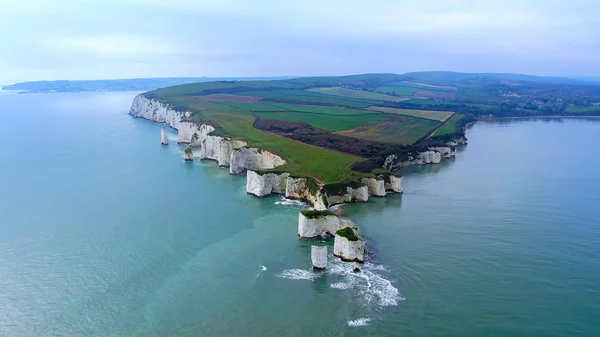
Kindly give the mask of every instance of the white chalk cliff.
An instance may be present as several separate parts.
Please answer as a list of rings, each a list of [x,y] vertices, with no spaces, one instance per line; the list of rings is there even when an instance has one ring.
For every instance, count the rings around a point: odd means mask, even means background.
[[[370,195],[379,196],[384,196],[386,195],[386,191],[385,184],[383,179],[379,179],[374,177],[369,177],[371,178],[363,178],[362,177],[361,182],[367,186],[368,192]]]
[[[364,246],[363,241],[358,238],[358,240],[351,240],[346,237],[336,233],[334,241],[334,255],[341,258],[343,261],[364,262]],[[346,227],[354,232],[355,236],[358,237],[358,231],[356,227]]]
[[[403,178],[392,175],[390,175],[389,178],[389,182],[385,182],[384,184],[386,192],[387,191],[391,191],[397,193],[401,193],[403,192],[402,187],[402,179]]]
[[[209,134],[216,129],[212,126],[207,124],[197,124],[185,121],[192,113],[188,111],[177,111],[167,104],[139,95],[133,101],[129,114],[133,116],[147,119],[158,122],[163,122],[178,130],[178,143],[188,143],[192,146],[200,146],[200,158],[214,160],[221,166],[229,166],[231,174],[242,174],[249,168],[255,170],[271,169],[286,163],[284,159],[268,151],[260,149],[247,147],[247,142],[235,140],[225,137],[213,136]]]
[[[311,256],[312,264],[314,269],[325,269],[327,266],[327,252],[328,250],[326,245],[318,244],[320,245],[311,245]]]
[[[304,211],[299,213],[298,226],[298,236],[301,238],[313,238],[328,234],[332,236],[345,224],[340,217],[333,213],[320,215],[315,215],[311,214],[311,211]],[[302,213],[306,213],[306,215]]]
[[[230,172],[232,174],[239,174],[244,173],[247,169],[254,170],[260,170],[271,169],[286,164],[285,160],[278,156],[268,151],[256,148],[242,147],[233,150],[231,155]]]
[[[247,193],[252,194],[258,197],[263,197],[272,193],[279,194],[285,194],[286,190],[287,180],[290,173],[264,173],[260,174],[251,170],[247,170],[247,176],[246,189]]]
[[[354,188],[350,186],[345,186],[345,193],[340,195],[341,194],[328,194],[326,191],[325,195],[328,205],[332,206],[337,204],[348,203],[355,201],[359,201],[364,202],[368,201],[369,194],[367,185],[362,185],[362,186]]]

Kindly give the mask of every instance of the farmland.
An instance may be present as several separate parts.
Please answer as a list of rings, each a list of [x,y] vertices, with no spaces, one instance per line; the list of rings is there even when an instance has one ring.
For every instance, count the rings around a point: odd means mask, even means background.
[[[406,99],[404,98],[398,97],[379,93],[367,91],[350,89],[338,87],[331,87],[327,88],[321,88],[309,89],[309,91],[314,92],[337,96],[352,98],[356,98],[373,100],[390,101],[400,101]]]
[[[440,123],[436,121],[397,115],[392,115],[387,117],[380,122],[374,123],[367,123],[350,130],[338,132],[338,134],[373,141],[380,141],[393,144],[406,145],[412,144],[421,138],[435,127],[439,126]]]
[[[213,134],[247,141],[252,146],[269,150],[282,156],[288,163],[280,168],[296,175],[315,177],[324,183],[333,182],[370,173],[370,169],[381,168],[382,153],[409,153],[410,149],[423,147],[461,134],[466,121],[473,121],[479,116],[488,116],[599,115],[600,86],[563,83],[531,76],[504,74],[474,74],[439,72],[398,74],[372,74],[331,77],[308,77],[277,80],[225,81],[205,82],[173,86],[144,93],[145,97],[169,104],[173,109],[191,111],[190,121],[212,124],[216,129]],[[366,169],[359,172],[353,170],[358,162],[368,162]]]
[[[448,123],[439,129],[435,132],[435,136],[442,136],[447,134],[451,134],[456,132],[456,123],[465,116],[461,114],[456,114]]]
[[[256,114],[261,118],[264,119],[306,123],[314,127],[332,131],[338,131],[351,129],[365,123],[370,122],[378,121],[386,117],[384,114],[368,114],[348,116],[341,116],[322,114],[316,114],[304,112],[295,112],[290,111],[286,112],[261,112]]]
[[[445,121],[448,117],[452,115],[452,112],[445,111],[425,110],[406,109],[398,108],[393,108],[377,106],[372,106],[368,108],[370,110],[393,114],[403,115],[422,118],[434,120],[439,121]]]

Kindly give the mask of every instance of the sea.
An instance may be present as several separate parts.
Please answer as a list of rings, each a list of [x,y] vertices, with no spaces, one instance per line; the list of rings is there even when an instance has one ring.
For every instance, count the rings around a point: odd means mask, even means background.
[[[456,157],[439,165],[414,166],[402,170],[404,193],[339,207],[338,211],[359,225],[368,251],[368,261],[354,274],[354,263],[343,263],[330,256],[328,269],[321,273],[311,270],[310,242],[297,239],[298,212],[309,206],[274,195],[261,199],[245,194],[245,176],[231,176],[212,161],[183,162],[183,146],[176,144],[176,131],[160,124],[127,116],[135,92],[20,94],[0,91],[0,336],[463,336],[599,336],[600,325],[600,121],[573,119],[507,120],[477,123],[466,132],[469,144],[458,149]],[[160,146],[160,129],[164,127],[171,141],[168,146]]]

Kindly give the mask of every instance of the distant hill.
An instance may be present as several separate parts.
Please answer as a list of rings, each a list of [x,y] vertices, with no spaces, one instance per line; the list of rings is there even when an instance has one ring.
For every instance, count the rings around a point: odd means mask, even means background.
[[[202,82],[225,80],[253,80],[258,78],[219,78],[197,77],[184,77],[180,78],[147,78],[125,79],[101,80],[71,80],[41,81],[23,82],[1,87],[4,90],[17,90],[27,92],[77,92],[100,91],[144,91],[184,84]],[[276,78],[260,78],[266,80],[283,79],[280,77]]]
[[[593,78],[587,78],[587,82],[585,78],[569,77],[534,76],[532,75],[505,73],[467,73],[444,71],[425,71],[423,72],[415,72],[405,73],[404,75],[420,81],[426,83],[438,84],[453,83],[471,79],[488,79],[514,81],[520,81],[546,83],[557,83],[572,84],[588,82],[593,82]]]

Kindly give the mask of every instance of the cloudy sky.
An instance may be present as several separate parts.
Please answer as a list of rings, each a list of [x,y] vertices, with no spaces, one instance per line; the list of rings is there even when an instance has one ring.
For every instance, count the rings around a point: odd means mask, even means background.
[[[506,0],[500,1],[442,0],[398,1],[388,0],[253,0],[102,0],[0,0],[0,81],[127,78],[136,77],[329,75],[374,72],[402,72],[425,70],[445,70],[479,72],[513,72],[544,75],[600,76],[600,0]]]

